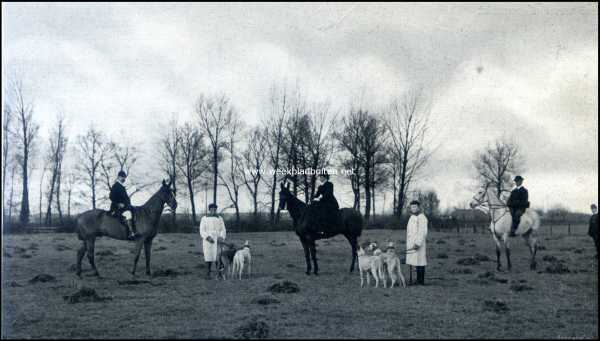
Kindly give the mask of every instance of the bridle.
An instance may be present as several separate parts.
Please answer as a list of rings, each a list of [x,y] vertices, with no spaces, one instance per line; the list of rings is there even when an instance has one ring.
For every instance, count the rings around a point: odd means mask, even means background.
[[[488,186],[485,186],[485,193],[481,199],[474,195],[472,199],[477,202],[477,206],[483,208],[487,208],[489,217],[490,216],[494,230],[495,230],[495,226],[497,222],[501,219],[509,212],[508,207],[504,204],[492,204],[489,197],[490,195],[488,190]],[[503,208],[504,212],[500,216],[496,218],[494,214],[494,210],[499,208]]]

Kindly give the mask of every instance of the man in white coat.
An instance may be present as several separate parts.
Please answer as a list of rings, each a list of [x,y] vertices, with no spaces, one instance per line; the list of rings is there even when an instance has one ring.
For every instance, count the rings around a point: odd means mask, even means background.
[[[428,221],[425,215],[421,211],[420,204],[417,200],[410,202],[410,210],[411,216],[408,222],[407,229],[407,236],[406,240],[407,248],[406,264],[416,267],[417,279],[416,284],[424,285],[425,267],[427,265],[426,254],[426,241]]]
[[[206,276],[209,280],[211,277],[211,266],[218,258],[218,243],[224,241],[226,236],[226,231],[224,222],[222,218],[216,214],[217,205],[213,203],[209,205],[209,214],[201,218],[199,230],[203,242],[202,244],[204,257],[207,267],[207,272]],[[215,270],[218,271],[217,265],[215,265]]]

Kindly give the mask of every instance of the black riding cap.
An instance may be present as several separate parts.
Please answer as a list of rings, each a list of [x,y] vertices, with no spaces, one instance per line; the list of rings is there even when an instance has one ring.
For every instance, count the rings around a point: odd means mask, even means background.
[[[208,208],[211,209],[217,209],[217,205],[213,203],[212,203],[210,204],[209,204]]]
[[[514,181],[522,181],[525,179],[519,175],[517,175],[514,179]]]
[[[127,175],[125,171],[121,170],[118,172],[118,176],[121,177],[127,177]]]
[[[415,205],[420,206],[420,202],[416,200],[414,200],[410,202],[410,205]]]
[[[330,176],[326,170],[324,170],[323,173],[320,174],[320,176],[325,178],[328,179],[330,178]]]

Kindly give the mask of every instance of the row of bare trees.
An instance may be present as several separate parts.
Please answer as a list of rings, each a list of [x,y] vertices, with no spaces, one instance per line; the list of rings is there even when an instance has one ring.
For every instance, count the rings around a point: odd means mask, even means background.
[[[200,95],[194,106],[194,117],[185,123],[173,119],[160,129],[160,172],[170,179],[177,193],[189,199],[193,224],[197,223],[197,204],[195,198],[201,187],[212,186],[212,202],[217,202],[219,188],[223,188],[230,204],[224,207],[234,209],[238,221],[240,217],[240,203],[244,191],[250,197],[253,215],[267,208],[271,221],[276,221],[279,213],[276,207],[278,184],[286,177],[292,184],[292,192],[309,203],[316,192],[317,173],[303,173],[287,176],[278,172],[263,173],[263,169],[319,169],[338,166],[351,172],[335,179],[349,181],[355,209],[363,211],[366,218],[374,214],[377,195],[389,191],[393,193],[394,214],[400,216],[415,183],[434,151],[430,131],[430,105],[422,90],[409,91],[379,109],[351,108],[346,114],[334,110],[329,102],[313,102],[306,100],[298,89],[291,90],[284,86],[272,86],[269,103],[257,127],[247,127],[226,95]],[[47,140],[40,179],[40,223],[42,214],[42,198],[46,199],[45,224],[52,224],[52,208],[57,209],[59,220],[63,220],[62,194],[67,197],[67,215],[71,212],[72,194],[79,183],[78,195],[93,209],[106,200],[117,171],[124,170],[130,175],[128,186],[131,196],[146,189],[150,177],[136,166],[141,155],[140,148],[127,139],[115,141],[92,125],[71,144],[68,138],[65,115],[57,115]],[[33,156],[38,153],[39,127],[35,120],[33,103],[27,97],[21,83],[15,82],[11,88],[13,92],[3,111],[3,195],[8,193],[10,205],[4,205],[4,215],[12,216],[15,172],[19,171],[21,185],[20,222],[29,223],[29,181]],[[523,167],[516,143],[500,140],[477,153],[474,162],[480,180],[494,185],[500,192],[510,187],[510,176]],[[420,198],[434,207],[439,207],[439,199],[434,194],[417,192]],[[74,168],[63,177],[66,154],[71,154],[76,161]]]

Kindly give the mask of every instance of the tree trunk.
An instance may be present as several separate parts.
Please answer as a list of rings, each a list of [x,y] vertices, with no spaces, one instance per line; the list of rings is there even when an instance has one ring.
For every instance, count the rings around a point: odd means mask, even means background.
[[[365,188],[365,212],[364,216],[367,221],[370,217],[371,207],[371,187],[370,189],[371,181],[371,171],[369,163],[371,163],[367,160],[365,164],[365,180],[364,184]]]
[[[217,187],[218,167],[218,158],[217,160],[218,154],[218,150],[215,146],[213,149],[213,203],[216,204],[217,200]]]
[[[59,219],[61,226],[65,224],[64,223],[61,205],[60,196],[61,189],[62,173],[61,166],[59,166],[59,168],[57,178],[56,199],[57,210],[59,215]]]
[[[194,197],[192,181],[188,176],[187,182],[188,188],[188,192],[190,197],[190,201],[192,212],[192,223],[194,226],[197,225],[196,220],[196,210]]]
[[[20,216],[20,221],[23,225],[27,225],[29,222],[30,214],[29,199],[28,176],[28,153],[25,149],[24,156],[22,164],[22,194]]]
[[[51,211],[52,199],[54,198],[54,194],[55,186],[57,175],[58,170],[56,164],[53,169],[50,187],[50,190],[48,195],[47,212],[46,210],[45,224],[48,226],[52,225],[51,224]]]
[[[397,216],[401,218],[402,212],[402,211],[405,205],[406,195],[407,182],[406,175],[407,161],[406,157],[403,157],[402,162],[402,166],[400,176],[400,188],[398,194],[398,207]]]

